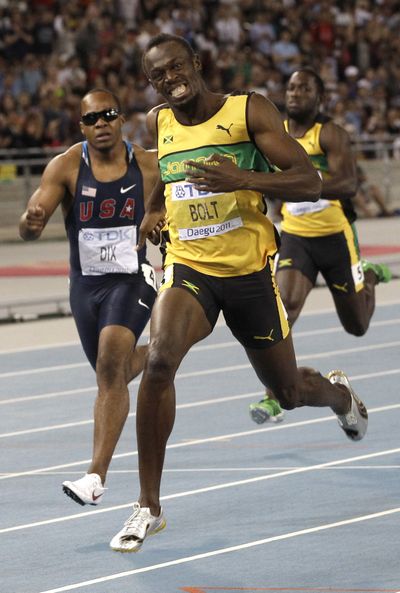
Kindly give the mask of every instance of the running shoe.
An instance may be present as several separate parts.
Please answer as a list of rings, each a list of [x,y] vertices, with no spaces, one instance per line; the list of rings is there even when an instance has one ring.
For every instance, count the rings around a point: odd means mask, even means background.
[[[337,415],[338,422],[340,426],[344,431],[349,439],[356,441],[361,440],[366,434],[368,423],[368,415],[366,407],[354,392],[346,375],[341,370],[331,370],[327,376],[328,380],[333,384],[340,384],[346,386],[351,396],[351,407],[349,413],[342,415]]]
[[[277,400],[269,398],[270,397],[266,394],[263,399],[256,403],[250,404],[249,409],[250,416],[255,423],[261,424],[267,421],[269,421],[277,423],[283,421],[284,417],[284,412],[281,407]]]
[[[100,476],[94,473],[87,474],[82,478],[74,482],[68,481],[63,482],[63,490],[66,495],[82,506],[87,504],[94,505],[98,505],[101,501],[103,495],[106,489],[103,487]]]
[[[137,501],[133,506],[133,513],[125,522],[123,527],[114,537],[110,542],[110,546],[114,551],[125,552],[139,552],[145,538],[150,535],[154,535],[166,527],[166,522],[161,508],[158,518],[152,515],[149,508],[140,506]]]
[[[373,271],[377,278],[379,283],[388,283],[392,278],[392,272],[389,267],[384,264],[375,264],[367,260],[363,259],[361,261],[364,273],[369,270]]]

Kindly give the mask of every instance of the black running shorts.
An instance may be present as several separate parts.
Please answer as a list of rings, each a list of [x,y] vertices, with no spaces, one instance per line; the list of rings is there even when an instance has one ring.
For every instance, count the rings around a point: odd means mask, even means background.
[[[160,292],[172,287],[184,289],[195,297],[203,308],[210,324],[214,327],[221,310],[228,326],[236,338],[245,348],[258,349],[264,349],[274,345],[287,336],[289,332],[286,312],[282,303],[272,270],[272,260],[269,260],[265,268],[260,271],[243,276],[229,277],[217,277],[204,274],[182,264],[176,263],[166,267],[161,285]]]
[[[281,232],[281,244],[275,266],[277,272],[292,269],[298,270],[303,274],[315,285],[318,273],[323,276],[331,292],[338,294],[351,294],[357,292],[363,288],[363,275],[356,231],[354,226],[350,225],[345,231],[321,237],[304,237],[285,232]]]

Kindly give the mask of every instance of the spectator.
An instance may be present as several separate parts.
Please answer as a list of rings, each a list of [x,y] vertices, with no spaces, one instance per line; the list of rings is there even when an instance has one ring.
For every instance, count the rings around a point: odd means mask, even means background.
[[[23,90],[27,92],[32,96],[35,96],[37,93],[40,85],[43,80],[43,74],[40,61],[35,55],[31,54],[27,54],[23,62],[22,74],[21,78]]]
[[[35,54],[37,54],[46,56],[51,54],[56,40],[56,32],[54,26],[54,15],[52,11],[48,9],[44,9],[38,13],[37,21],[32,31],[34,40],[33,50]]]
[[[283,109],[283,87],[290,73],[300,65],[313,65],[319,72],[331,94],[326,106],[333,110],[338,102],[344,103],[336,108],[345,118],[354,135],[367,134],[369,138],[379,136],[393,137],[398,134],[397,117],[392,110],[400,108],[400,38],[397,33],[400,20],[396,2],[382,1],[378,5],[370,0],[333,4],[327,0],[265,1],[187,0],[109,0],[56,2],[52,0],[36,0],[29,3],[6,3],[0,11],[0,98],[8,93],[17,98],[22,91],[27,91],[34,102],[50,91],[61,99],[59,108],[69,115],[71,93],[83,94],[90,88],[106,85],[110,70],[116,75],[116,83],[124,94],[132,93],[140,97],[143,113],[158,101],[156,95],[143,79],[140,62],[143,49],[149,39],[161,31],[173,31],[185,36],[200,54],[206,83],[216,92],[226,92],[240,85],[249,88],[259,86],[257,68],[264,70],[268,97]],[[18,128],[18,122],[7,123],[9,128]],[[135,78],[127,84],[128,73]],[[255,82],[249,68],[255,69]],[[73,73],[78,73],[78,85]],[[63,123],[59,129],[62,135],[64,127]]]
[[[285,28],[280,33],[278,41],[273,44],[272,49],[274,63],[277,69],[286,77],[290,76],[301,62],[299,49],[296,43],[293,42],[291,32]]]
[[[388,207],[385,197],[381,189],[375,184],[370,182],[368,179],[364,169],[359,165],[357,165],[357,179],[358,185],[356,194],[353,199],[355,208],[358,216],[361,218],[384,217],[394,216],[400,214],[400,210],[395,210]]]

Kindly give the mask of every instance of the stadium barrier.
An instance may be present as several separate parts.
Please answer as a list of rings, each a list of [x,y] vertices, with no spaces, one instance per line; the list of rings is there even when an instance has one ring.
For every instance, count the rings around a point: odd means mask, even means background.
[[[19,218],[26,206],[27,201],[38,185],[44,168],[51,158],[64,151],[66,147],[59,147],[55,149],[42,149],[38,148],[26,149],[0,149],[0,242],[19,240],[18,229]],[[381,140],[374,138],[365,138],[354,143],[354,149],[358,162],[363,168],[368,177],[369,181],[379,186],[385,197],[388,206],[394,208],[400,208],[400,138],[393,138]],[[61,210],[57,209],[43,234],[43,239],[65,239],[65,230]]]

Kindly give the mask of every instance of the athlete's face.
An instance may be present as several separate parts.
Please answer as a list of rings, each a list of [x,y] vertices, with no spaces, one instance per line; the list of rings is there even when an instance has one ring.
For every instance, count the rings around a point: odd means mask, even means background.
[[[183,106],[192,100],[200,91],[202,87],[201,65],[198,57],[190,55],[184,46],[174,41],[168,41],[152,48],[148,52],[145,57],[145,67],[148,78],[155,90],[172,106],[178,107]]]
[[[312,75],[305,72],[295,72],[291,77],[288,82],[286,90],[285,101],[286,111],[289,117],[295,120],[298,118],[300,119],[311,115],[319,109],[320,97],[316,81]]]
[[[114,147],[122,138],[121,129],[123,121],[123,117],[119,112],[115,99],[108,93],[99,91],[88,95],[82,100],[81,107],[81,120],[80,125],[82,133],[86,138],[90,145],[100,151],[107,151]]]

